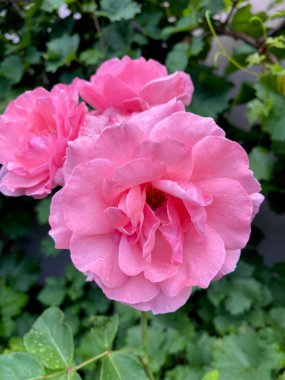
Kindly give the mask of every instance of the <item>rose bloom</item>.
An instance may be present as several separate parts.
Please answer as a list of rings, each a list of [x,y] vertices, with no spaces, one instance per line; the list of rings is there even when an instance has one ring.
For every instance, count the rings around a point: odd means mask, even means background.
[[[31,195],[37,198],[45,197],[57,185],[63,185],[62,168],[66,155],[67,142],[76,139],[87,112],[86,104],[78,104],[78,94],[76,80],[72,85],[57,85],[50,92],[41,87],[26,92],[10,103],[0,118],[0,162],[3,166],[0,173],[0,191],[6,195],[14,196],[25,195]]]
[[[240,256],[240,251],[249,239],[251,222],[263,198],[259,193],[260,186],[250,170],[247,154],[238,143],[228,140],[212,119],[185,112],[182,103],[172,101],[164,105],[154,107],[132,117],[123,124],[105,128],[99,138],[83,137],[69,143],[66,168],[68,180],[63,188],[53,196],[50,215],[51,235],[56,243],[56,247],[70,249],[72,260],[76,268],[85,274],[88,280],[94,280],[108,297],[141,310],[150,310],[154,313],[173,312],[186,302],[193,286],[207,288],[211,281],[233,271]]]
[[[121,59],[115,58],[105,62],[100,66],[89,82],[83,80],[79,81],[79,90],[81,98],[97,110],[103,111],[110,107],[127,112],[139,112],[147,109],[154,105],[163,104],[174,98],[180,100],[186,105],[190,104],[194,88],[191,80],[188,74],[177,71],[169,76],[165,66],[152,59],[146,60],[142,57],[133,60],[126,56]]]

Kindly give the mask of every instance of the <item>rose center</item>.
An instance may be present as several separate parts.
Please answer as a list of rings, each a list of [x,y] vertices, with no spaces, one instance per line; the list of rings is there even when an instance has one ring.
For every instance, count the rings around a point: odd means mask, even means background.
[[[150,208],[154,210],[164,205],[164,204],[167,199],[167,195],[162,191],[158,189],[157,189],[150,185],[150,186],[147,187],[146,192],[146,202],[150,207]]]

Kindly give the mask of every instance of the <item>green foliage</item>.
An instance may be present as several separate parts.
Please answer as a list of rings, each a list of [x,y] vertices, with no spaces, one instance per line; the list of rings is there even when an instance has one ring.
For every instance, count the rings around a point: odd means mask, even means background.
[[[133,0],[113,1],[38,0],[33,2],[4,2],[0,17],[0,110],[4,109],[9,102],[24,91],[40,85],[49,89],[60,81],[69,82],[76,76],[88,79],[103,60],[116,56],[124,56],[154,58],[167,65],[169,72],[184,70],[190,74],[196,88],[189,110],[204,116],[214,117],[218,125],[224,128],[228,137],[241,143],[250,155],[251,168],[259,179],[273,209],[278,212],[285,212],[284,196],[285,134],[284,104],[285,96],[285,70],[281,63],[285,60],[284,29],[279,27],[283,23],[284,9],[280,9],[281,1],[271,1],[270,9],[255,13],[249,1],[214,0],[140,1]],[[59,277],[43,277],[46,264],[57,267],[57,262],[69,254],[57,251],[51,238],[47,236],[50,198],[40,200],[0,197],[0,380],[32,380],[50,376],[53,380],[136,379],[148,378],[142,346],[138,311],[109,301],[94,284],[86,283],[84,276],[68,265]],[[156,380],[284,380],[285,346],[284,322],[285,318],[285,269],[283,264],[268,268],[256,260],[254,252],[258,238],[250,241],[250,263],[241,261],[235,273],[212,284],[207,291],[196,290],[185,307],[174,314],[150,317],[149,330],[149,345],[150,367]],[[220,60],[211,58],[212,38],[205,16],[206,9],[211,12],[210,21],[218,38],[222,36],[234,37],[236,42],[223,71],[219,64]],[[240,105],[246,105],[250,131],[241,130],[231,116]],[[244,82],[234,92],[231,73],[244,71]],[[59,14],[59,6],[67,7],[71,13],[63,19]],[[44,258],[31,258],[35,250],[45,254]],[[221,19],[221,12],[231,17],[224,23]]]

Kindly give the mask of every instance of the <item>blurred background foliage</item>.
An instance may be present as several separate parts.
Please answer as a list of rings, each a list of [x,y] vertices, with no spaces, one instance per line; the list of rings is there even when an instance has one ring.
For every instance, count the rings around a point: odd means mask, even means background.
[[[214,117],[230,138],[242,144],[249,154],[252,167],[274,212],[282,214],[285,210],[285,68],[285,5],[281,0],[270,1],[268,7],[256,12],[251,1],[237,0],[182,0],[170,1],[99,0],[42,0],[32,1],[0,0],[0,108],[2,112],[10,100],[26,90],[39,86],[49,89],[58,82],[68,83],[76,76],[88,79],[102,61],[115,56],[124,56],[153,58],[165,64],[170,72],[183,69],[190,74],[196,87],[192,103],[188,109],[201,115]],[[20,380],[50,378],[57,380],[90,380],[143,379],[147,378],[138,359],[141,355],[140,347],[139,313],[122,305],[109,302],[94,285],[86,283],[83,275],[67,265],[68,253],[55,251],[52,240],[47,236],[50,199],[39,201],[27,198],[6,198],[0,196],[0,353],[0,379]],[[212,285],[207,291],[196,290],[185,307],[171,315],[151,317],[149,336],[150,342],[151,366],[155,379],[176,380],[285,380],[285,267],[282,263],[269,268],[264,265],[258,254],[258,244],[266,232],[254,227],[252,236],[236,272]],[[224,48],[225,36],[235,41],[233,50]],[[111,353],[85,366],[84,362],[107,351]],[[50,338],[54,334],[62,337],[55,348]],[[238,115],[243,115],[241,125]]]

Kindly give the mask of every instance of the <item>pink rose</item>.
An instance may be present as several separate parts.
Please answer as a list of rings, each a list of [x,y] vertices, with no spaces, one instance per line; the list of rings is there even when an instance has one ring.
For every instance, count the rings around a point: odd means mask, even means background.
[[[95,281],[109,298],[124,303],[141,310],[150,310],[154,313],[173,312],[186,302],[193,286],[207,288],[211,281],[233,271],[239,258],[240,251],[249,240],[251,221],[263,198],[259,193],[261,187],[250,170],[247,154],[238,143],[226,139],[223,132],[212,119],[185,112],[182,103],[173,101],[163,105],[154,107],[132,117],[122,125],[106,128],[98,138],[83,137],[69,144],[67,158],[69,179],[63,188],[52,199],[50,222],[52,228],[50,233],[56,243],[56,247],[70,249],[74,265],[90,279]]]
[[[0,173],[0,191],[9,196],[31,195],[37,198],[41,198],[49,194],[56,185],[63,185],[62,167],[66,156],[67,142],[76,139],[88,109],[84,103],[78,104],[78,94],[76,80],[72,85],[57,85],[50,92],[40,87],[32,91],[27,91],[9,104],[4,113],[0,118],[0,162],[3,166]]]
[[[183,72],[176,72],[168,76],[165,66],[156,61],[151,59],[147,61],[143,57],[133,60],[126,56],[122,60],[115,58],[107,61],[103,63],[92,77],[90,82],[82,80],[79,85],[80,96],[89,104],[97,110],[102,111],[109,107],[115,107],[121,110],[131,112],[137,112],[147,109],[152,106],[165,103],[174,98],[180,100],[186,105],[190,104],[194,88],[190,76]]]

